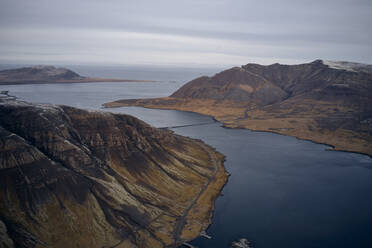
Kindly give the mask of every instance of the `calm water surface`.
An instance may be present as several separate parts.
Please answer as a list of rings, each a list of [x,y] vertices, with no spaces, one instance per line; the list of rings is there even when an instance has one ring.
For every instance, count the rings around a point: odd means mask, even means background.
[[[325,151],[326,146],[285,136],[269,133],[223,128],[209,117],[187,112],[164,110],[153,110],[133,107],[112,109],[110,111],[126,113],[136,116],[157,127],[211,123],[207,125],[191,126],[173,129],[176,133],[200,139],[226,155],[226,168],[231,174],[229,181],[223,190],[223,196],[217,199],[213,223],[207,231],[213,236],[212,240],[200,238],[192,242],[199,247],[228,247],[231,241],[244,237],[248,238],[256,248],[264,248],[281,247],[286,248],[309,247],[363,247],[368,248],[372,247],[372,202],[370,195],[372,188],[372,159],[366,156],[350,153]],[[10,90],[10,93],[28,101],[37,102],[63,104],[90,109],[99,109],[102,103],[123,98],[156,97],[168,95],[178,88],[184,81],[175,82],[143,83],[108,83],[45,85],[0,86],[0,90]]]

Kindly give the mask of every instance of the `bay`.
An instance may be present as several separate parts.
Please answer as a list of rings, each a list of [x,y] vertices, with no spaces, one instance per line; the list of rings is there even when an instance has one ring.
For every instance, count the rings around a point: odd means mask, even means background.
[[[207,231],[213,239],[198,238],[190,243],[200,247],[228,247],[231,242],[243,237],[249,239],[256,248],[286,247],[284,248],[309,247],[372,247],[372,201],[369,197],[372,187],[372,159],[368,156],[352,153],[327,151],[327,146],[277,134],[237,129],[227,129],[209,117],[193,113],[169,110],[156,110],[133,107],[110,109],[101,109],[101,103],[121,99],[159,97],[169,95],[182,85],[191,76],[179,75],[177,81],[165,80],[154,83],[119,83],[49,84],[38,85],[0,86],[0,90],[9,90],[11,95],[15,95],[22,100],[41,103],[63,104],[93,110],[100,110],[131,114],[157,127],[185,126],[171,129],[178,134],[200,139],[215,148],[226,156],[225,167],[231,175],[228,182],[217,200],[212,224]]]

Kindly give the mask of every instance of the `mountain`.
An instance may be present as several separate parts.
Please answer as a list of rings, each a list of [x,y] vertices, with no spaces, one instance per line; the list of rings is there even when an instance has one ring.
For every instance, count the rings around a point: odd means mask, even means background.
[[[141,80],[119,79],[99,78],[85,77],[78,74],[77,73],[65,68],[57,68],[53,66],[49,66],[39,65],[40,66],[27,67],[12,69],[4,70],[0,71],[0,85],[21,84],[49,83],[75,83],[98,82],[129,82],[127,81],[136,82],[152,82],[148,80]]]
[[[153,247],[178,246],[186,240],[193,239],[210,224],[214,201],[228,178],[223,165],[224,156],[200,141],[176,135],[169,131],[154,128],[131,116],[94,111],[88,111],[65,106],[34,104],[14,100],[8,97],[1,97],[0,103],[0,246],[5,247]]]
[[[239,67],[235,67],[217,74],[213,78],[205,77],[200,77],[188,83],[171,95],[171,97],[180,98],[202,99],[225,100],[240,102],[248,102],[260,105],[265,105],[281,101],[289,95],[279,87],[267,80],[261,76]]]
[[[372,66],[348,62],[334,62],[317,60],[310,63],[295,65],[288,65],[274,64],[266,66],[252,63],[239,67],[235,67],[219,73],[211,77],[200,77],[186,84],[169,97],[153,99],[143,99],[121,100],[105,104],[106,107],[114,107],[134,105],[152,108],[174,109],[192,111],[213,116],[227,127],[247,128],[254,130],[275,132],[334,146],[338,150],[344,150],[364,153],[372,155],[372,74],[370,73]]]

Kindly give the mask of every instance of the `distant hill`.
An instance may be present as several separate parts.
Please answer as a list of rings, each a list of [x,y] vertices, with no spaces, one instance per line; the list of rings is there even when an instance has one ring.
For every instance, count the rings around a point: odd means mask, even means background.
[[[21,68],[4,70],[0,71],[0,85],[19,84],[51,83],[74,83],[97,82],[126,82],[130,81],[141,82],[152,82],[149,80],[140,80],[120,79],[100,78],[84,77],[73,71],[65,68],[61,68],[50,66],[38,65],[40,66],[25,67]]]
[[[210,115],[223,122],[226,126],[281,133],[336,146],[336,149],[354,151],[365,153],[372,155],[372,82],[371,65],[348,62],[336,62],[317,60],[310,63],[295,65],[288,65],[274,64],[266,66],[252,63],[239,67],[235,67],[221,72],[211,77],[200,77],[186,84],[168,98],[123,100],[105,104],[108,107],[135,105],[156,108],[187,110]]]
[[[261,106],[282,102],[284,100],[300,95],[319,100],[334,101],[339,100],[344,102],[344,104],[353,104],[362,100],[371,96],[372,79],[372,75],[368,73],[342,69],[336,69],[330,67],[321,60],[318,60],[311,63],[298,65],[287,65],[275,64],[267,66],[263,66],[258,64],[248,64],[241,67],[235,67],[217,74],[212,77],[202,77],[194,80],[186,84],[170,96],[177,98],[213,99],[218,100],[231,100],[237,102],[244,102]]]
[[[230,100],[238,102],[247,101],[261,105],[271,104],[285,99],[288,95],[285,91],[273,83],[267,80],[261,76],[239,67],[236,67],[219,73],[212,77],[200,77],[188,83],[175,92],[171,97],[180,98],[210,99],[217,100]]]
[[[15,69],[12,69],[0,71],[0,82],[17,82],[36,81],[40,81],[42,82],[47,81],[70,80],[77,80],[85,78],[78,74],[68,69],[64,68],[57,68],[53,66],[35,66],[33,67],[27,67]]]

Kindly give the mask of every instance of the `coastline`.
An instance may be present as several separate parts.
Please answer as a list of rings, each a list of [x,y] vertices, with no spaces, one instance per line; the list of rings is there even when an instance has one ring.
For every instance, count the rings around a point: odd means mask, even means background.
[[[228,183],[231,175],[226,169],[224,165],[225,157],[224,155],[224,159],[222,163],[222,168],[224,168],[224,169],[227,174],[227,176],[225,182],[222,186],[219,192],[214,199],[211,207],[212,207],[209,213],[209,221],[205,224],[201,230],[201,232],[199,232],[198,236],[192,239],[186,241],[191,241],[201,236],[200,234],[204,231],[206,232],[207,229],[212,225],[212,221],[215,213],[215,201],[216,201],[218,197],[223,196],[222,193],[222,191]]]
[[[209,179],[207,184],[202,188],[200,193],[193,201],[184,214],[177,222],[175,229],[173,233],[174,237],[174,244],[166,247],[180,247],[183,243],[191,241],[195,239],[212,224],[212,220],[215,209],[215,201],[221,194],[221,192],[227,183],[230,175],[224,166],[225,156],[209,145],[200,140],[187,137],[185,137],[196,142],[211,156],[211,160],[215,163],[215,172],[213,177]]]
[[[231,118],[225,118],[219,117],[215,114],[211,113],[207,113],[193,109],[186,105],[182,106],[173,105],[161,105],[151,104],[151,99],[136,99],[132,100],[130,99],[127,103],[123,100],[115,101],[102,104],[103,108],[114,108],[134,106],[146,108],[150,109],[154,109],[175,110],[188,112],[195,113],[211,117],[212,119],[221,123],[224,128],[239,129],[243,129],[252,131],[257,132],[266,132],[278,134],[293,137],[300,140],[304,140],[319,144],[325,145],[331,147],[331,149],[327,149],[328,151],[349,152],[368,156],[368,157],[372,158],[372,150],[367,152],[356,148],[346,148],[336,142],[334,143],[329,142],[325,142],[315,138],[306,137],[289,133],[266,129],[261,129],[252,127],[248,127],[227,122],[235,120]],[[162,98],[157,98],[153,100],[162,100]],[[150,101],[148,102],[141,102],[141,100]]]
[[[313,140],[299,137],[282,133],[273,131],[271,130],[258,130],[241,127],[233,127],[225,126],[225,124],[217,120],[217,121],[221,123],[223,128],[229,129],[233,129],[248,130],[254,132],[260,132],[271,133],[275,134],[280,135],[291,137],[300,140],[311,142],[315,144],[324,145],[330,147],[325,149],[327,151],[334,152],[338,152],[353,153],[367,156],[371,158],[372,160],[372,154],[370,154],[362,152],[349,150],[345,150],[339,149],[333,145],[328,143],[320,142]],[[198,112],[193,112],[196,113]]]

